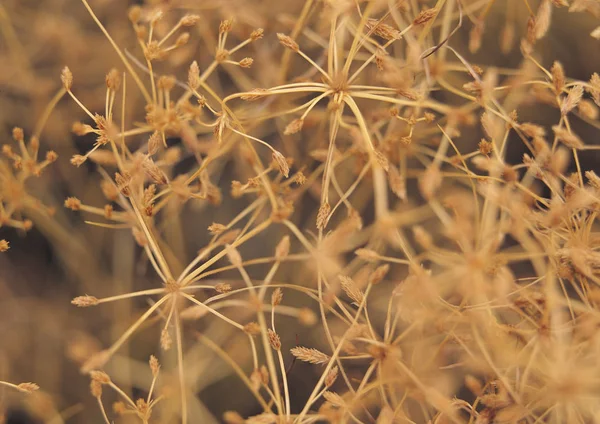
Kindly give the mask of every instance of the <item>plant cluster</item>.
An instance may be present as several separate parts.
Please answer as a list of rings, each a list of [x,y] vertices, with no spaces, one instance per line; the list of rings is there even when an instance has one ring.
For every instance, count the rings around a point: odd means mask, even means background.
[[[251,6],[253,2],[150,2],[129,7],[126,18],[137,50],[118,44],[97,14],[92,0],[79,0],[121,63],[105,72],[101,106],[89,107],[78,93],[84,81],[66,65],[59,74],[62,87],[46,109],[28,144],[19,128],[12,133],[19,150],[4,146],[0,172],[0,224],[26,230],[33,224],[19,214],[41,206],[24,186],[58,157],[52,150],[40,161],[38,153],[42,127],[64,95],[79,107],[81,119],[70,127],[81,149],[69,159],[72,166],[94,177],[100,195],[87,200],[70,194],[63,205],[91,226],[121,234],[135,242],[137,273],[144,285],[108,294],[102,284],[89,284],[71,302],[89,316],[114,304],[129,303],[128,324],[112,334],[101,349],[88,336],[68,341],[71,357],[88,379],[103,422],[180,423],[221,422],[236,423],[583,423],[600,421],[600,240],[597,219],[600,208],[600,179],[588,157],[598,150],[600,75],[570,78],[559,61],[543,59],[537,48],[552,31],[553,14],[568,11],[598,21],[600,8],[595,0],[514,1],[499,32],[491,21],[501,13],[493,0],[384,1],[328,0]],[[471,59],[489,42],[490,48],[519,58],[514,67],[500,67]],[[221,382],[236,384],[236,395],[224,394],[215,407],[197,394]],[[121,377],[124,362],[136,377]],[[84,410],[87,423],[98,413]],[[596,28],[586,43],[600,37]],[[19,385],[23,392],[38,387]]]

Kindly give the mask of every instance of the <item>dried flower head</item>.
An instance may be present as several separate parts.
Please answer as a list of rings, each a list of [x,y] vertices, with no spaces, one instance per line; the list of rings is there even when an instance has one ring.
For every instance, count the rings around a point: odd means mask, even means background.
[[[61,73],[61,81],[65,90],[70,92],[73,82],[73,77],[72,73],[69,68],[65,66],[62,70]]]
[[[359,305],[363,302],[364,298],[364,294],[363,293],[353,279],[347,276],[339,276],[340,281],[342,288],[348,297],[353,301],[355,305]]]
[[[290,169],[288,163],[286,159],[280,152],[276,151],[272,152],[272,157],[276,164],[280,172],[284,177],[288,178]]]
[[[279,336],[276,332],[271,329],[268,329],[268,339],[271,346],[274,350],[279,351],[281,348],[281,341]]]
[[[232,291],[232,287],[230,284],[226,283],[219,283],[215,285],[215,291],[216,291],[221,294],[230,292]]]
[[[277,33],[277,36],[280,43],[285,47],[297,52],[299,51],[299,45],[289,36],[282,33]]]
[[[84,296],[79,296],[74,298],[71,302],[74,305],[80,307],[85,307],[94,306],[98,304],[98,300],[97,298],[93,296],[86,295]]]
[[[298,132],[302,129],[304,123],[304,119],[295,119],[289,123],[284,130],[284,135],[289,135],[294,134]]]
[[[413,25],[421,25],[427,23],[437,15],[438,11],[436,8],[432,8],[421,11],[413,21]]]
[[[283,295],[282,289],[278,287],[273,292],[271,298],[271,304],[273,307],[277,306],[282,303]]]
[[[290,351],[294,356],[302,361],[307,362],[313,364],[325,364],[329,362],[330,357],[318,350],[313,348],[309,348],[301,346],[298,346],[291,349]]]
[[[24,393],[30,394],[38,390],[39,390],[39,386],[37,384],[30,382],[24,382],[26,383],[21,383],[17,385],[18,390]]]

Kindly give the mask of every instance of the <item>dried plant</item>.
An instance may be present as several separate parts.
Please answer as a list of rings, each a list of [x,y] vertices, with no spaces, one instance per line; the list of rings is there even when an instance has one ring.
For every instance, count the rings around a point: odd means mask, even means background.
[[[585,423],[600,420],[599,354],[600,248],[597,215],[600,210],[600,179],[597,175],[600,87],[597,69],[578,69],[554,50],[555,40],[573,18],[585,33],[583,42],[572,35],[572,44],[591,46],[597,37],[600,8],[592,0],[513,0],[506,7],[492,0],[427,2],[328,0],[320,2],[147,1],[110,13],[111,0],[67,0],[76,16],[103,36],[89,72],[67,53],[55,67],[56,95],[49,97],[29,140],[17,127],[0,163],[0,226],[26,230],[38,224],[66,274],[59,298],[40,302],[65,310],[65,296],[75,293],[68,313],[82,321],[51,337],[66,350],[64,370],[53,373],[78,388],[88,385],[92,398],[37,380],[47,396],[23,404],[44,422],[239,423]],[[10,6],[0,8],[8,49],[28,82],[36,77],[35,53],[19,43]],[[64,147],[56,176],[41,172],[59,157],[51,150],[39,160],[42,131],[50,121],[58,130],[71,128],[75,147]],[[56,215],[37,198],[55,200],[31,180],[60,181],[63,207]],[[0,257],[18,258],[11,233],[0,238]],[[37,384],[5,384],[26,392],[37,390]],[[58,328],[70,319],[56,313]],[[105,52],[116,60],[105,64]]]

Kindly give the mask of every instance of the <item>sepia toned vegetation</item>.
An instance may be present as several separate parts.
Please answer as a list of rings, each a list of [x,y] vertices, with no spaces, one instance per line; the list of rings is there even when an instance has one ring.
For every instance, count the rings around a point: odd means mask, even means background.
[[[600,3],[596,0],[393,0],[215,1],[5,0],[0,11],[0,95],[2,154],[0,161],[0,317],[0,408],[5,423],[378,423],[600,423],[600,155]]]

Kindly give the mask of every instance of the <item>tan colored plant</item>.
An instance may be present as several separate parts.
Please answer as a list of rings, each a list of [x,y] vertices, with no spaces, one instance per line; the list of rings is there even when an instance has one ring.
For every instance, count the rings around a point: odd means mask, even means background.
[[[82,147],[70,160],[74,170],[94,182],[95,197],[82,190],[67,197],[63,205],[97,230],[111,230],[116,240],[108,250],[95,243],[99,263],[105,250],[113,255],[113,277],[131,280],[108,288],[90,272],[77,274],[84,289],[71,303],[80,308],[96,307],[82,317],[112,331],[98,336],[104,344],[87,335],[69,340],[69,355],[91,379],[91,391],[105,423],[121,422],[334,423],[585,423],[600,419],[598,380],[600,252],[597,219],[600,202],[600,180],[586,156],[598,150],[600,77],[568,78],[564,63],[540,53],[558,15],[568,9],[598,18],[600,11],[592,1],[512,1],[510,13],[492,0],[424,2],[382,1],[265,2],[255,7],[244,1],[132,5],[127,16],[139,53],[117,43],[89,0],[79,0],[121,62],[119,68],[106,69],[101,106],[89,107],[78,93],[89,82],[65,66],[60,75],[62,87],[42,118],[43,123],[64,93],[80,108],[82,118],[71,127]],[[21,132],[15,131],[20,153],[4,149],[16,171],[7,169],[0,191],[10,226],[23,227],[25,222],[10,218],[19,208],[11,181],[25,182],[55,160],[37,161],[39,130],[27,147]],[[519,57],[517,67],[502,67],[485,49]],[[119,398],[111,413],[105,406],[112,393]],[[112,305],[122,319],[110,318]],[[512,48],[520,36],[520,53]]]

